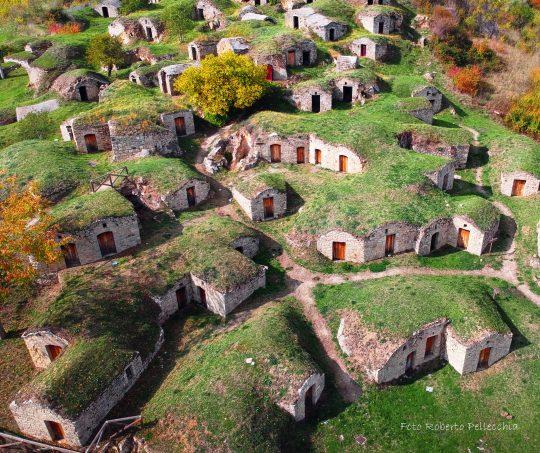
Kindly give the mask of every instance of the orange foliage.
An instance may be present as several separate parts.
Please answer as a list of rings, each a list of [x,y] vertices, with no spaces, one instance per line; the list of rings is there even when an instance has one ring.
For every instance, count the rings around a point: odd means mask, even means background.
[[[454,82],[457,89],[461,92],[473,96],[477,96],[482,80],[482,71],[478,66],[474,65],[474,66],[463,68],[453,68],[449,74],[452,78]]]
[[[82,29],[81,24],[76,22],[69,22],[65,24],[57,23],[53,23],[49,24],[48,29],[51,34],[74,34],[79,33]]]
[[[2,200],[0,204],[0,299],[8,294],[13,290],[31,282],[36,276],[36,269],[29,260],[29,256],[33,257],[36,262],[47,264],[55,262],[59,257],[59,249],[55,232],[48,227],[50,220],[44,211],[45,203],[32,183],[21,191],[18,187],[13,177],[4,182],[0,182],[0,196]]]

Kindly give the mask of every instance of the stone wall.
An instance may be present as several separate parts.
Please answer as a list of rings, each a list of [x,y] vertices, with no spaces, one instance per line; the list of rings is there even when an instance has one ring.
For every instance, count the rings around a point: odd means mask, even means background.
[[[366,45],[366,54],[363,58],[368,58],[377,61],[383,61],[387,55],[388,51],[388,46],[385,44],[381,44],[374,41],[366,37],[364,37],[353,41],[350,46],[351,51],[357,55],[357,56],[361,57],[361,49],[362,45]]]
[[[185,136],[187,136],[195,134],[195,126],[193,112],[190,110],[181,110],[173,112],[161,114],[161,121],[164,127],[176,133],[175,124],[175,119],[182,117],[184,118],[186,132]]]
[[[426,226],[420,228],[414,250],[419,255],[425,256],[446,245],[456,244],[457,240],[457,233],[454,226],[453,220],[449,218],[441,218],[433,221]],[[437,238],[434,241],[434,248],[432,251],[432,236],[438,234]]]
[[[316,159],[316,150],[321,150],[321,161],[319,165],[323,168],[329,169],[335,171],[339,171],[339,166],[340,156],[347,156],[347,173],[359,173],[363,171],[366,160],[362,158],[354,151],[342,145],[334,145],[326,143],[312,134],[310,135],[309,152],[309,162],[315,165]]]
[[[230,245],[233,248],[239,250],[240,248],[242,253],[249,258],[252,259],[256,256],[259,251],[259,247],[260,241],[258,237],[254,236],[248,236],[244,237],[240,237],[234,240]]]
[[[469,344],[462,342],[450,326],[447,330],[446,357],[452,367],[462,375],[468,373],[477,371],[480,353],[485,348],[491,348],[488,367],[507,355],[510,351],[512,336],[511,332],[507,334],[491,333],[485,334],[482,339]]]
[[[157,75],[158,85],[162,93],[167,94],[174,95],[178,94],[174,87],[174,83],[177,78],[191,65],[187,64],[176,64],[174,65],[166,66],[159,71]]]
[[[145,37],[148,41],[155,42],[160,42],[163,37],[164,28],[162,23],[158,20],[152,18],[146,17],[142,17],[138,20],[141,25]]]
[[[335,59],[336,71],[341,72],[355,70],[358,66],[358,57],[354,56],[348,56],[340,55]]]
[[[469,242],[466,251],[475,255],[481,255],[490,244],[497,234],[499,226],[499,219],[485,231],[480,230],[469,218],[457,216],[453,220],[455,231],[455,237],[452,238],[451,246],[457,247],[458,231],[461,228],[470,231]]]
[[[193,298],[193,289],[190,275],[186,275],[177,281],[170,290],[168,290],[165,294],[160,296],[155,295],[151,296],[154,301],[160,308],[160,313],[157,321],[162,325],[174,314],[179,310],[178,303],[176,296],[176,292],[182,287],[186,289],[186,301],[189,303]]]
[[[306,23],[305,28],[325,41],[335,41],[341,39],[347,33],[348,29],[347,25],[339,22],[331,21],[329,23],[325,16],[319,14],[315,14],[306,18]],[[331,34],[333,30],[334,38],[331,40]]]
[[[319,253],[331,260],[333,259],[333,242],[340,242],[345,243],[345,261],[349,262],[360,263],[364,262],[364,250],[363,241],[357,237],[347,232],[337,230],[332,230],[318,237],[316,246]]]
[[[24,394],[10,404],[10,409],[21,432],[28,436],[45,440],[52,440],[44,421],[51,421],[59,423],[63,429],[66,443],[75,446],[84,446],[90,441],[93,435],[110,410],[120,401],[141,375],[162,345],[164,340],[163,331],[161,331],[159,339],[155,345],[155,349],[144,362],[138,353],[123,371],[123,372],[116,376],[102,394],[77,417],[73,419],[62,416],[58,411],[33,398],[24,398]],[[126,371],[130,367],[132,376],[128,378]],[[19,402],[23,397],[25,401]]]
[[[526,181],[525,185],[523,189],[523,196],[527,196],[534,195],[538,193],[540,189],[540,179],[536,178],[536,177],[529,173],[523,172],[519,172],[505,173],[501,174],[501,183],[500,190],[503,195],[512,196],[513,185],[515,180],[524,180]]]
[[[317,59],[317,48],[314,42],[310,40],[303,40],[290,47],[286,47],[282,49],[283,54],[289,66],[307,66],[311,65],[315,63]],[[295,51],[295,56],[294,65],[289,65],[287,57],[289,51]],[[303,56],[305,52],[309,53],[309,57],[308,61],[304,61]]]
[[[96,3],[93,7],[94,11],[96,11],[99,15],[104,16],[103,7],[106,7],[108,12],[108,17],[113,18],[119,16],[119,9],[121,4],[120,0],[103,0]]]
[[[380,14],[375,16],[370,14],[363,15],[361,12],[358,18],[364,28],[370,32],[375,34],[379,34],[379,24],[383,22],[383,27],[382,34],[389,34],[393,32],[395,27],[393,19],[389,16],[384,14]]]
[[[396,350],[386,362],[382,368],[374,371],[372,375],[377,383],[389,382],[394,380],[405,374],[406,370],[406,363],[408,355],[414,352],[414,358],[412,364],[412,369],[416,368],[441,356],[444,354],[445,334],[445,330],[448,323],[447,319],[442,319],[424,326],[408,338],[405,343]],[[436,336],[432,354],[425,356],[427,338]]]
[[[93,223],[80,231],[70,233],[64,235],[69,237],[71,242],[75,244],[80,263],[82,265],[101,260],[103,257],[96,237],[101,233],[109,231],[113,233],[117,251],[119,253],[139,245],[141,241],[137,216],[134,214],[130,216],[115,218],[105,218]]]
[[[57,334],[45,329],[34,330],[30,329],[24,333],[21,337],[24,341],[34,365],[38,369],[46,369],[52,362],[48,352],[46,346],[51,345],[60,347],[64,350],[69,344],[68,340]]]
[[[455,172],[455,165],[452,161],[440,169],[434,172],[429,173],[425,175],[440,189],[447,191],[451,190],[453,187]]]
[[[69,77],[65,77],[59,76],[54,82],[51,88],[51,90],[59,94],[63,99],[68,100],[81,101],[80,88],[84,87],[86,90],[88,101],[95,102],[99,101],[99,94],[102,86],[106,85],[105,79],[101,80],[98,80],[90,76],[84,76],[75,78]]]
[[[196,61],[200,61],[209,55],[218,55],[218,50],[217,43],[214,41],[191,41],[188,46],[188,55],[189,59]]]
[[[313,110],[312,103],[313,96],[317,95],[320,96],[320,112],[328,111],[332,109],[332,94],[330,90],[325,90],[317,86],[309,86],[307,87],[300,87],[293,90],[290,100],[294,106],[301,110],[310,112]]]
[[[432,86],[426,86],[412,91],[412,97],[423,97],[429,101],[431,105],[433,112],[436,113],[440,112],[443,108],[444,99],[442,94],[436,87]]]
[[[78,118],[74,118],[63,123],[60,128],[62,135],[64,141],[73,141],[77,150],[81,153],[88,153],[85,137],[86,135],[91,134],[96,135],[97,146],[100,151],[108,151],[112,149],[111,139],[108,124],[96,122],[91,124],[88,124]]]
[[[287,80],[288,76],[286,65],[286,59],[284,54],[280,53],[276,54],[263,54],[259,55],[255,54],[252,54],[252,59],[256,65],[267,66],[272,66],[272,80],[278,81],[283,80]]]
[[[344,99],[344,87],[352,87],[352,103],[361,102],[366,97],[371,96],[375,93],[373,87],[367,87],[362,83],[352,78],[347,77],[343,77],[335,80],[333,86],[333,92],[332,90],[333,99],[342,103]]]
[[[325,375],[321,373],[314,373],[305,380],[301,387],[297,390],[298,397],[296,401],[287,404],[279,403],[278,404],[281,408],[292,415],[295,421],[302,421],[306,418],[305,409],[306,399],[307,393],[310,388],[313,388],[312,395],[312,405],[315,406],[319,400],[325,385]]]
[[[412,138],[411,149],[420,153],[429,154],[449,158],[453,160],[457,169],[462,169],[466,167],[467,162],[470,149],[470,144],[458,145],[450,145],[440,142],[432,141],[429,137],[415,133],[412,133]]]
[[[375,229],[370,233],[364,237],[364,259],[366,262],[386,257],[385,249],[386,236],[395,234],[394,247],[394,255],[414,250],[417,236],[417,227],[403,222],[392,222],[383,225]]]
[[[297,164],[297,149],[303,146],[306,162],[308,158],[309,142],[309,137],[306,135],[298,135],[286,137],[283,137],[275,133],[267,134],[263,132],[256,133],[256,136],[253,145],[253,151],[259,158],[271,163],[271,145],[281,145],[281,162],[284,163]]]
[[[195,188],[195,204],[197,205],[203,202],[208,198],[210,191],[210,186],[206,181],[195,178],[192,178],[186,182],[176,190],[162,197],[164,204],[169,208],[175,211],[181,211],[189,208],[187,194],[187,188]]]
[[[286,193],[284,193],[272,188],[267,189],[261,192],[251,199],[245,196],[236,189],[233,188],[232,192],[234,198],[249,218],[254,221],[263,221],[270,220],[284,216],[287,208],[287,198]],[[264,213],[263,199],[271,196],[274,200],[274,217],[271,219],[265,218]]]
[[[51,112],[58,109],[60,106],[58,100],[54,99],[35,104],[21,107],[16,107],[16,113],[17,121],[20,121],[30,114],[34,114]]]
[[[174,131],[164,128],[156,126],[147,131],[137,133],[127,130],[126,126],[117,124],[113,119],[108,122],[111,136],[111,147],[114,161],[121,161],[154,155],[158,155],[170,157],[179,157],[182,153],[178,145],[178,140]]]

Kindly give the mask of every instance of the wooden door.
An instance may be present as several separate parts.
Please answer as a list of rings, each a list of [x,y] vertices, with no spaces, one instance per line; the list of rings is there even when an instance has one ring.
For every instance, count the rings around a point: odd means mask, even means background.
[[[319,113],[320,111],[320,95],[312,95],[312,112],[315,113]]]
[[[295,66],[296,64],[296,52],[293,50],[289,50],[287,53],[287,65],[290,66]]]
[[[188,207],[194,207],[196,204],[196,196],[195,187],[190,187],[186,189],[187,203],[188,201]]]
[[[489,361],[490,357],[491,349],[489,346],[488,348],[481,349],[479,357],[478,365],[477,369],[484,369],[488,367],[489,365]]]
[[[460,248],[467,249],[469,241],[470,233],[470,231],[462,228],[460,228],[458,232],[458,239],[457,244],[458,248]]]
[[[55,345],[46,345],[46,350],[50,360],[53,361],[62,353],[63,348],[59,346]]]
[[[69,243],[61,246],[61,250],[64,257],[65,263],[68,268],[80,265],[80,261],[78,255],[76,245],[73,243]]]
[[[395,234],[391,234],[386,236],[385,245],[385,255],[391,255],[394,253],[395,245]]]
[[[88,101],[88,97],[87,90],[85,86],[82,86],[78,88],[79,92],[80,100],[84,102]]]
[[[360,55],[361,57],[365,57],[367,54],[367,45],[365,44],[361,44],[360,49]]]
[[[175,294],[178,307],[178,310],[182,310],[187,304],[187,298],[186,287],[180,287],[176,292]]]
[[[59,423],[52,421],[44,421],[52,441],[59,441],[64,439],[65,437],[64,431],[62,427]]]
[[[266,197],[268,198],[263,198],[264,218],[266,219],[270,218],[274,218],[274,198],[272,197]]]
[[[339,158],[339,171],[342,172],[346,173],[348,170],[348,157],[343,155],[340,155]]]
[[[186,135],[186,129],[185,118],[183,117],[178,117],[174,119],[175,129],[177,137],[183,136]]]
[[[115,243],[114,236],[112,232],[105,232],[98,235],[97,238],[102,257],[113,254],[117,253],[117,251]]]
[[[305,148],[303,147],[298,147],[297,150],[297,163],[300,164],[301,164],[305,162]]]
[[[207,305],[207,299],[205,290],[201,287],[198,287],[200,303],[206,307]]]
[[[274,79],[273,72],[273,66],[271,65],[267,65],[266,70],[266,80],[271,81],[275,80]]]
[[[429,336],[426,341],[425,356],[429,356],[433,354],[434,345],[435,345],[436,336]]]
[[[524,190],[526,184],[526,180],[519,180],[517,179],[513,181],[512,194],[512,196],[523,196]]]
[[[281,162],[281,145],[277,144],[273,144],[275,145],[271,145],[270,149],[271,153],[271,162],[273,163],[277,163]]]
[[[315,164],[321,164],[322,158],[322,151],[320,149],[316,149],[315,152]]]
[[[413,351],[407,355],[406,362],[406,372],[407,372],[411,371],[414,367],[415,351]]]
[[[346,252],[346,243],[344,242],[333,242],[332,252],[333,260],[336,261],[343,261],[345,260]]]
[[[84,138],[86,149],[88,153],[94,153],[99,151],[98,147],[97,138],[95,134],[88,134],[84,136]]]

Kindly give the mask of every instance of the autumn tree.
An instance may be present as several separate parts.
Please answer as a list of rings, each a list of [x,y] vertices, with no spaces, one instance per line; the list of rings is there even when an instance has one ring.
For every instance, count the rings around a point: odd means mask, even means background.
[[[18,185],[13,177],[0,182],[0,301],[3,305],[12,294],[32,284],[37,277],[36,263],[49,264],[58,260],[60,251],[57,243],[55,231],[48,226],[51,222],[45,211],[45,204],[34,184],[30,184],[22,190]],[[33,264],[28,258],[32,256]],[[3,330],[0,322],[0,332]]]
[[[87,59],[90,64],[99,67],[106,67],[108,75],[110,78],[114,66],[123,63],[125,55],[120,42],[118,39],[107,34],[99,35],[91,39],[89,45],[87,52]]]
[[[243,55],[238,55],[232,52],[227,52],[219,56],[208,56],[202,61],[200,66],[194,66],[187,69],[175,82],[175,90],[185,94],[191,104],[202,110],[205,114],[227,116],[232,109],[242,109],[250,107],[265,94],[268,85],[265,79],[266,71],[264,67],[255,65],[251,59]]]

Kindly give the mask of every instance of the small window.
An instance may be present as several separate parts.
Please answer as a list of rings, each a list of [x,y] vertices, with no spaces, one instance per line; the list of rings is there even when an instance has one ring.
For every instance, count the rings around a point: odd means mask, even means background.
[[[107,228],[107,223],[103,222],[105,223],[102,223],[103,228]]]
[[[125,373],[128,380],[131,380],[133,377],[133,370],[131,365],[126,368]]]

